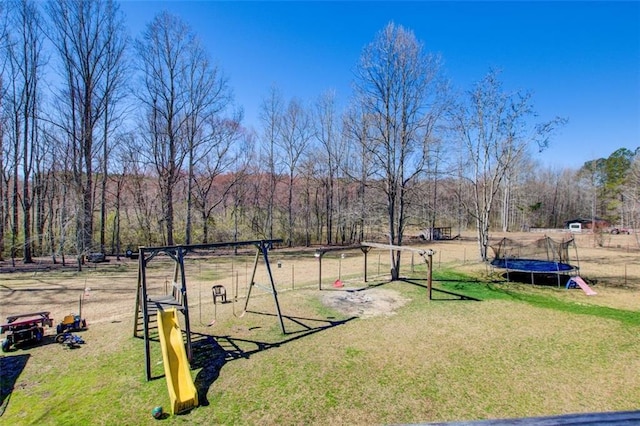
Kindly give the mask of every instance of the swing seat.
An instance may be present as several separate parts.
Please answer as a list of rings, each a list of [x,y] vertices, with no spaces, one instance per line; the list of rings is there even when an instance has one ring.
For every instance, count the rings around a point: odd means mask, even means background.
[[[220,297],[223,304],[227,302],[226,289],[223,285],[213,285],[212,288],[213,301],[215,305],[216,304],[217,298]]]

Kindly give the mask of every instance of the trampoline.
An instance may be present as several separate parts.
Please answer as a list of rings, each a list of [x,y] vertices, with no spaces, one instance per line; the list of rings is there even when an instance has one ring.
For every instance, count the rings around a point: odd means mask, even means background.
[[[541,283],[549,284],[554,283],[560,286],[579,271],[579,266],[574,266],[569,259],[569,247],[573,247],[576,253],[575,258],[577,263],[577,251],[573,238],[566,241],[555,241],[548,236],[528,243],[504,238],[497,244],[491,246],[495,254],[494,258],[490,263],[491,267],[507,271],[505,275],[508,281],[528,282],[532,284]]]
[[[491,263],[492,266],[501,269],[507,269],[513,271],[523,272],[546,273],[569,272],[573,271],[577,269],[575,266],[565,263],[544,260],[528,259],[510,259],[502,258],[500,259],[494,259]]]

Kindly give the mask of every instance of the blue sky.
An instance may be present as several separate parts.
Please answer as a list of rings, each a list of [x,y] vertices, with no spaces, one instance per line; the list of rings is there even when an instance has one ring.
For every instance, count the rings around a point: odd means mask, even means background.
[[[156,13],[165,10],[181,17],[202,40],[211,57],[228,77],[237,102],[245,110],[245,125],[259,129],[259,107],[272,85],[278,86],[287,99],[294,97],[310,103],[329,88],[335,90],[339,101],[346,104],[351,94],[353,72],[363,48],[390,21],[412,30],[428,51],[442,55],[446,74],[458,90],[467,90],[493,67],[501,69],[505,88],[531,91],[540,120],[566,116],[570,121],[551,142],[550,148],[535,157],[545,166],[579,168],[585,161],[607,156],[620,147],[634,149],[640,145],[640,2],[480,2],[373,2],[367,1],[263,2],[175,1],[122,1],[121,7],[126,16],[131,35],[136,38]]]

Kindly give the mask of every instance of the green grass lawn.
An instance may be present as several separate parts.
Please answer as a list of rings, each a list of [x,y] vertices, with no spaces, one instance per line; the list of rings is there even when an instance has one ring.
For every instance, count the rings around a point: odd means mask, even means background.
[[[640,398],[640,319],[637,312],[580,303],[585,296],[578,291],[568,297],[562,290],[513,284],[483,282],[451,271],[437,273],[434,287],[480,300],[460,300],[447,293],[433,292],[436,299],[429,302],[423,282],[412,283],[396,282],[383,285],[411,300],[393,315],[352,319],[319,303],[318,290],[281,292],[280,301],[288,333],[283,336],[273,312],[272,301],[267,297],[259,298],[253,312],[242,318],[220,318],[214,327],[194,325],[195,356],[192,373],[203,404],[187,414],[163,419],[163,424],[389,424],[534,416],[638,409]],[[150,413],[155,405],[169,406],[158,343],[152,343],[154,381],[145,381],[143,340],[131,337],[132,324],[128,321],[99,324],[82,334],[88,344],[72,351],[54,343],[8,353],[2,359],[2,386],[4,398],[0,424],[77,425],[84,424],[125,425],[156,424]]]

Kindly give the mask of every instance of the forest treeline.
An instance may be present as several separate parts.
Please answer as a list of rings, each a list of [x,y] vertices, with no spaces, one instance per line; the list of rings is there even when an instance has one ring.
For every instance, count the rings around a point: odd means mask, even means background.
[[[478,231],[480,257],[487,258],[489,229],[520,230],[532,227],[561,228],[567,219],[600,217],[625,227],[635,227],[639,217],[640,162],[637,150],[617,149],[608,157],[587,162],[578,169],[543,168],[529,156],[533,149],[544,149],[567,120],[561,116],[539,123],[530,93],[505,91],[497,70],[490,70],[471,88],[458,92],[444,74],[439,56],[428,52],[410,29],[389,22],[364,48],[355,68],[353,90],[345,109],[330,89],[313,99],[285,98],[276,86],[267,89],[261,105],[259,129],[243,125],[242,105],[236,105],[229,79],[208,55],[207,48],[181,18],[162,11],[138,35],[130,38],[118,2],[65,0],[48,1],[13,0],[1,2],[0,63],[0,256],[32,263],[34,256],[53,256],[56,261],[96,252],[115,254],[140,245],[149,246],[282,238],[286,245],[349,244],[371,238],[399,245],[418,228],[452,227],[456,233],[470,228]]]

